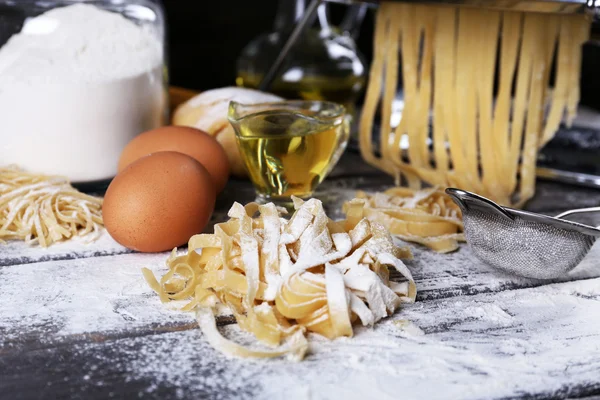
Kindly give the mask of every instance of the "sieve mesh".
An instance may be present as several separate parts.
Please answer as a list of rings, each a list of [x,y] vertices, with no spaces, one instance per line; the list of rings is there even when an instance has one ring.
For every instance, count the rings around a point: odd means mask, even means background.
[[[595,241],[594,237],[586,234],[516,217],[511,219],[496,213],[485,213],[475,209],[471,209],[463,215],[463,219],[467,241],[475,255],[492,266],[507,272],[531,278],[548,279],[560,277],[576,267],[588,252]]]

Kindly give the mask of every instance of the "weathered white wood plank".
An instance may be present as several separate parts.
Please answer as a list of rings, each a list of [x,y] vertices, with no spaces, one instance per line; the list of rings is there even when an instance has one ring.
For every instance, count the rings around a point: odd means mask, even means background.
[[[600,279],[553,285],[537,288],[418,303],[372,330],[363,329],[353,338],[329,342],[324,340],[314,341],[313,354],[305,363],[293,364],[285,362],[249,363],[228,360],[208,348],[190,332],[171,334],[150,343],[157,349],[143,351],[129,363],[130,374],[149,374],[158,380],[167,378],[193,390],[203,386],[202,382],[218,382],[226,387],[242,386],[240,380],[257,384],[251,395],[256,398],[329,398],[362,399],[369,398],[456,399],[500,398],[527,394],[549,396],[589,393],[600,389],[600,321],[596,317],[600,312]],[[404,320],[410,320],[426,333],[420,336],[410,329],[402,328]],[[179,349],[179,355],[160,354],[168,348]],[[228,331],[238,336],[237,327],[229,327]],[[211,370],[215,364],[220,365],[218,371]],[[161,361],[167,364],[157,369]],[[187,350],[198,356],[186,354]]]
[[[0,374],[6,378],[0,388],[9,391],[16,389],[19,373],[12,370],[9,365],[18,358],[22,371],[28,371],[28,390],[39,390],[50,382],[59,385],[52,390],[66,393],[75,386],[81,396],[97,391],[104,392],[118,382],[128,381],[128,395],[141,395],[145,398],[177,398],[328,399],[450,399],[553,398],[579,397],[597,394],[600,390],[600,278],[541,287],[422,302],[404,308],[400,313],[370,329],[358,329],[354,337],[330,341],[312,336],[311,353],[302,363],[291,363],[284,360],[248,361],[227,358],[209,347],[197,329],[142,337],[79,345],[50,352],[29,352],[7,356],[0,364]],[[234,325],[222,329],[231,338],[244,343],[248,338]],[[74,374],[70,365],[80,365]],[[64,374],[68,382],[61,381]]]
[[[190,315],[172,310],[162,305],[143,279],[141,268],[146,267],[156,271],[165,268],[166,254],[124,254],[124,255],[53,261],[12,266],[0,268],[0,347],[35,340],[50,344],[70,336],[87,333],[132,332],[139,329],[192,321]]]
[[[132,253],[132,251],[116,243],[104,229],[98,240],[90,243],[90,238],[83,237],[64,242],[55,243],[47,248],[42,248],[36,245],[31,246],[19,241],[9,241],[5,244],[0,244],[0,270],[4,267],[13,265],[26,264],[55,260],[64,260],[82,258],[100,257],[110,255]]]
[[[68,339],[72,336],[87,333],[125,333],[157,326],[190,324],[192,320],[191,315],[174,311],[175,307],[162,305],[142,278],[141,267],[147,267],[161,275],[166,271],[165,263],[167,253],[155,254],[132,254],[53,261],[0,267],[0,346],[17,345],[24,342],[41,341],[50,344]],[[414,248],[415,259],[407,262],[417,282],[419,301],[537,286],[548,282],[520,278],[499,273],[481,264],[470,252],[466,245],[459,252],[444,255],[431,252],[422,248]],[[600,244],[594,247],[589,257],[563,280],[586,279],[600,276]]]

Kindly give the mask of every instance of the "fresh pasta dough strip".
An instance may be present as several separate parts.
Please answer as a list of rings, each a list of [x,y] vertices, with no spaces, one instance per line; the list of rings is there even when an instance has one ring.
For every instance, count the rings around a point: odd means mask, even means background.
[[[225,338],[218,330],[216,323],[214,314],[211,308],[199,307],[196,310],[196,317],[198,324],[208,343],[216,349],[231,356],[247,358],[268,358],[279,357],[285,355],[289,355],[292,360],[301,360],[306,354],[308,347],[308,343],[302,332],[298,331],[292,337],[289,344],[278,349],[270,350],[255,350],[245,347]]]
[[[406,120],[405,127],[409,142],[408,155],[411,164],[418,167],[423,166],[424,161],[421,157],[420,144],[418,134],[416,117],[418,106],[417,76],[418,62],[418,27],[416,21],[416,8],[406,4],[402,4],[403,9],[400,15],[402,30],[402,56],[403,66],[402,70],[403,74],[404,108],[402,118]]]
[[[549,113],[540,144],[541,147],[546,144],[553,136],[558,129],[563,117],[569,93],[570,78],[573,59],[571,56],[572,49],[575,44],[572,37],[571,20],[567,18],[560,18],[560,32],[558,42],[555,85],[552,97],[552,101]]]
[[[391,165],[375,155],[373,147],[373,123],[379,101],[382,85],[384,66],[384,60],[388,51],[397,51],[394,49],[390,49],[387,40],[388,37],[387,32],[391,24],[390,17],[390,13],[393,12],[393,7],[389,4],[384,3],[377,14],[376,21],[376,27],[374,37],[374,55],[370,70],[370,78],[361,115],[359,143],[362,157],[368,163],[385,171],[389,174],[394,175],[396,170]],[[381,107],[387,107],[383,103]]]
[[[434,46],[433,41],[433,33],[435,22],[435,15],[429,7],[425,6],[417,6],[415,14],[418,32],[416,46],[421,48],[421,52],[420,62],[417,63],[418,79],[418,83],[417,105],[415,126],[419,156],[423,166],[431,169],[430,156],[428,147],[429,135],[429,120],[431,105],[431,87],[433,50]]]
[[[477,22],[478,13],[474,10],[465,8],[459,8],[459,15],[458,38],[456,60],[456,97],[462,101],[459,103],[455,102],[455,106],[458,111],[457,116],[459,123],[462,138],[461,142],[464,152],[468,169],[465,177],[476,190],[479,193],[482,189],[479,178],[478,155],[477,147],[476,124],[476,106],[474,90],[475,84],[474,79],[474,65],[472,52],[476,38],[473,29]]]
[[[448,234],[431,237],[424,237],[413,235],[394,235],[402,240],[409,242],[420,244],[429,248],[430,249],[439,253],[450,253],[459,249],[459,243],[467,241],[463,233],[458,233],[456,234]]]
[[[544,112],[546,112],[546,105],[550,98],[551,92],[549,89],[550,76],[552,71],[551,67],[556,55],[558,42],[558,37],[560,30],[560,16],[551,14],[544,17],[539,29],[543,29],[545,24],[545,31],[542,35],[541,43],[545,46],[543,50],[544,54],[545,71],[542,78],[543,102]],[[540,135],[539,141],[541,142],[543,132],[540,128],[539,136]]]
[[[581,47],[588,38],[591,27],[591,19],[586,16],[564,16],[563,19],[569,20],[571,28],[571,33],[574,42],[571,48],[572,53],[571,58],[571,70],[569,80],[569,94],[567,100],[567,115],[566,124],[570,127],[575,117],[580,96],[580,75],[582,63],[582,54]]]
[[[541,41],[544,45],[543,54],[545,64],[545,68],[542,80],[543,85],[542,90],[542,113],[549,113],[551,106],[546,103],[551,100],[552,92],[548,86],[550,80],[551,66],[557,52],[558,35],[560,31],[560,17],[556,15],[547,15],[540,25],[545,27],[545,31],[542,37]],[[542,120],[538,132],[538,149],[544,146],[544,118],[542,115]]]
[[[447,56],[442,56],[444,51],[448,50],[452,53],[452,46],[454,34],[454,9],[445,9],[439,8],[435,10],[435,27],[434,36],[431,38],[434,43],[433,55],[434,59],[433,66],[434,81],[432,91],[434,105],[433,114],[433,147],[436,170],[439,172],[435,174],[445,181],[447,172],[449,168],[448,153],[446,143],[448,136],[447,130],[452,120],[446,120],[446,110],[448,106],[445,102],[442,94],[450,92],[452,82],[445,79],[445,73],[452,75],[452,67],[451,58]]]
[[[351,311],[349,305],[349,297],[347,294],[343,276],[336,268],[330,264],[325,264],[325,273],[327,300],[328,309],[330,314],[330,319],[334,337],[352,336],[353,332],[351,324]]]
[[[531,46],[534,61],[531,69],[531,73],[529,103],[527,107],[527,120],[525,128],[525,134],[522,155],[520,177],[520,194],[519,205],[523,204],[533,196],[535,184],[535,168],[538,144],[538,140],[543,110],[544,84],[543,78],[545,74],[545,69],[548,68],[545,55],[546,47],[544,45],[544,24],[550,21],[538,15],[533,14],[526,16],[526,27],[529,20],[532,27],[530,39],[533,43],[542,43],[542,45],[535,46]]]
[[[407,127],[412,123],[409,117],[406,118],[402,117],[398,126],[394,130],[393,140],[389,151],[390,159],[394,164],[402,173],[410,187],[420,187],[420,181],[414,170],[409,169],[403,160],[403,152],[401,146],[401,141],[404,135],[407,134]],[[398,28],[399,35],[394,36],[394,40],[390,48],[399,50],[402,49],[403,55],[403,63],[406,62],[403,45],[404,41],[409,37],[410,32],[405,30],[400,29],[405,24],[393,24]],[[392,9],[392,18],[394,21],[403,20],[404,16],[408,9],[401,5]],[[410,109],[413,105],[405,103],[404,108],[401,114],[409,116],[411,113]],[[383,106],[391,111],[392,107],[392,102],[382,104]],[[397,75],[397,69],[389,71]],[[398,185],[400,176],[396,176],[397,183]],[[396,89],[392,87],[391,90],[395,91]],[[405,96],[410,96],[408,95],[405,90]],[[405,109],[408,105],[409,109]],[[414,97],[414,94],[409,95]],[[410,154],[407,155],[410,159]]]
[[[413,23],[407,25],[401,36],[402,44],[403,62],[412,66],[403,70],[407,72],[403,79],[409,83],[405,85],[405,109],[402,114],[407,116],[401,120],[395,131],[394,141],[392,145],[396,150],[394,161],[396,165],[404,174],[409,186],[415,188],[420,187],[422,167],[431,168],[427,146],[429,126],[429,113],[431,101],[431,86],[430,77],[432,69],[432,46],[425,37],[431,36],[435,17],[427,14],[430,10],[426,7],[419,7],[412,11],[410,7],[406,8],[398,8],[399,18],[408,21],[412,21],[411,15],[415,15],[417,21],[423,20],[423,24]],[[400,140],[406,134],[409,140],[409,147],[408,156],[413,165],[408,165],[403,162],[400,147]],[[419,56],[421,44],[421,31],[424,36],[422,57]]]
[[[496,150],[494,153],[496,165],[503,175],[510,171],[510,153],[509,149],[510,143],[509,126],[512,88],[517,62],[517,56],[521,42],[520,38],[522,30],[522,13],[504,12],[502,16],[502,29],[499,74],[499,88],[494,111],[493,130],[493,137]],[[502,179],[497,183],[503,187],[504,196],[512,194],[511,189],[508,179]]]
[[[396,46],[400,33],[400,26],[396,24],[391,24],[387,32],[386,42],[389,43],[389,47],[390,51],[387,51],[385,55],[385,76],[384,80],[385,84],[382,102],[381,113],[382,121],[387,121],[387,123],[382,123],[380,131],[381,151],[383,158],[392,158],[390,140],[393,142],[393,137],[389,137],[392,129],[391,122],[392,107],[387,107],[394,101],[396,94],[396,90],[398,82],[398,51],[396,51]],[[395,151],[399,154],[399,151],[396,147]],[[392,10],[392,12],[397,12],[397,10]]]
[[[440,91],[434,93],[434,97],[439,96],[445,104],[443,116],[448,132],[449,148],[454,171],[465,178],[468,174],[467,158],[462,142],[461,133],[458,115],[456,111],[460,105],[454,101],[457,92],[456,73],[457,41],[458,43],[457,32],[458,9],[450,9],[451,14],[447,19],[444,12],[441,8],[438,13],[438,23],[440,26],[440,30],[436,39],[439,43],[437,52],[436,67],[441,60],[441,74]],[[433,118],[438,118],[436,113]]]
[[[509,153],[510,162],[507,177],[509,181],[510,194],[516,189],[517,181],[517,175],[523,142],[523,134],[526,117],[526,109],[529,99],[532,66],[533,62],[534,43],[533,39],[535,27],[535,21],[531,16],[526,14],[524,17],[524,23],[521,48],[517,76],[515,96],[513,107]]]
[[[497,166],[494,152],[499,150],[494,148],[492,116],[494,73],[496,61],[497,45],[500,16],[498,12],[489,11],[484,13],[479,20],[477,45],[476,49],[479,59],[477,63],[480,67],[475,70],[478,119],[479,141],[478,139],[481,169],[481,177],[485,193],[495,198],[501,198],[503,191],[499,183],[500,171],[495,170]]]

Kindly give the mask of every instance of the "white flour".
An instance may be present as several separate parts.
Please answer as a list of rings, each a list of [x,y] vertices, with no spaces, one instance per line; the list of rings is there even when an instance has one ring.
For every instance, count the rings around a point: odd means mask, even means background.
[[[127,380],[148,382],[141,396],[164,398],[161,389],[182,398],[331,399],[379,399],[498,398],[528,393],[555,394],[564,387],[597,382],[600,365],[600,281],[598,267],[600,247],[595,245],[590,256],[573,275],[592,279],[524,289],[424,301],[405,306],[391,318],[378,323],[373,330],[357,327],[354,337],[328,341],[317,336],[311,336],[311,354],[304,362],[292,363],[282,360],[255,361],[228,359],[210,347],[204,340],[191,315],[166,308],[144,282],[139,268],[146,266],[162,276],[166,254],[128,254],[7,266],[0,266],[0,349],[10,354],[28,332],[51,345],[84,333],[98,333],[107,341],[84,344],[73,349],[80,358],[87,385],[104,385],[107,372],[115,368],[126,371]],[[464,285],[484,292],[531,282],[488,272],[475,261],[464,246],[459,252],[442,256],[425,250],[414,250],[418,261],[410,265],[421,291],[431,297],[442,288],[449,288],[449,293],[458,294]],[[186,326],[188,330],[126,339],[111,339],[110,334],[169,325]],[[50,247],[53,255],[77,253],[86,256],[84,243],[70,242]],[[49,251],[14,242],[10,244],[12,254],[27,253],[32,261]],[[90,248],[97,252],[124,250],[106,234]],[[254,342],[235,325],[224,328],[227,336],[243,343]],[[1,252],[0,262],[13,256]]]
[[[17,164],[33,172],[63,175],[76,182],[110,179],[116,172],[118,158],[124,146],[137,134],[160,125],[164,116],[165,98],[163,74],[163,52],[161,38],[149,28],[139,26],[120,15],[86,4],[78,4],[56,9],[26,21],[21,33],[14,35],[0,50],[0,163],[5,164]]]
[[[27,264],[38,261],[48,261],[74,257],[76,255],[81,258],[110,254],[116,254],[131,253],[132,251],[122,246],[112,239],[108,233],[103,229],[101,234],[97,241],[90,242],[90,237],[76,237],[63,242],[55,243],[46,248],[42,248],[36,245],[32,246],[27,246],[21,241],[9,241],[5,244],[0,244],[0,266],[4,265]]]
[[[165,267],[166,254],[125,254],[118,256],[111,256],[47,262],[20,265],[12,267],[0,267],[0,332],[4,332],[3,339],[17,339],[23,330],[34,330],[44,332],[48,340],[52,341],[66,335],[93,332],[108,332],[126,328],[146,327],[151,324],[168,324],[173,322],[192,321],[191,315],[171,310],[161,305],[142,277],[141,269],[144,265],[156,271]]]
[[[316,399],[459,399],[503,398],[531,393],[555,396],[567,386],[597,383],[600,366],[600,320],[594,317],[600,313],[600,279],[589,280],[500,293],[440,300],[405,307],[399,314],[376,325],[374,329],[358,328],[354,337],[329,341],[315,336],[311,336],[311,353],[303,362],[293,363],[281,360],[260,361],[229,359],[208,346],[197,330],[169,333],[144,338],[117,340],[108,350],[96,351],[96,345],[81,347],[80,357],[86,361],[89,377],[103,376],[101,370],[117,360],[124,365],[130,380],[149,381],[146,392],[158,397],[172,397],[159,395],[161,388],[168,387],[176,398]],[[236,325],[223,328],[227,336],[243,343],[250,340]],[[425,330],[425,335],[405,326],[399,319],[410,320]]]

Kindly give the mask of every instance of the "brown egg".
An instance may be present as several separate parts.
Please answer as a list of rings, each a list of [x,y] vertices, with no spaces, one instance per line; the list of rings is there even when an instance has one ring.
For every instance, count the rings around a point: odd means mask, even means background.
[[[176,151],[189,155],[201,163],[208,171],[214,180],[217,192],[220,193],[226,185],[230,172],[230,165],[225,151],[216,139],[204,131],[189,127],[166,126],[142,133],[129,142],[121,154],[118,166],[119,172],[138,159],[155,152],[164,151]]]
[[[157,152],[139,159],[131,164],[115,177],[106,191],[103,207],[103,218],[106,229],[117,242],[131,249],[143,252],[159,252],[169,250],[186,243],[190,237],[202,231],[208,222],[214,208],[216,195],[214,183],[208,171],[194,158],[178,152]]]

